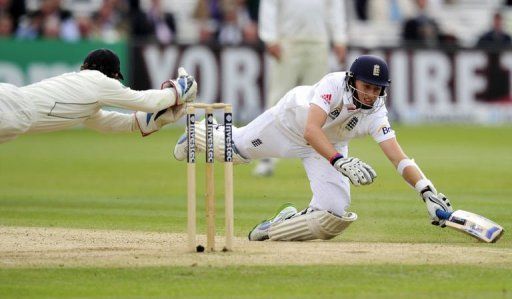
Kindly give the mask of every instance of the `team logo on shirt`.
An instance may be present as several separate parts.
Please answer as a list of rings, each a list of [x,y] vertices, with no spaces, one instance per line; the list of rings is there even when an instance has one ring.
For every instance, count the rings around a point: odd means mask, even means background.
[[[336,108],[330,112],[329,117],[334,120],[335,119],[338,117],[341,111],[342,110],[338,107]]]
[[[355,116],[351,118],[345,127],[346,130],[351,131],[353,129],[354,129],[358,122],[358,117]]]
[[[321,97],[324,101],[326,104],[330,104],[332,99],[332,95],[330,94],[324,94],[322,95],[321,96]]]
[[[259,139],[255,139],[251,141],[252,145],[255,147],[260,146],[262,143],[263,142]]]

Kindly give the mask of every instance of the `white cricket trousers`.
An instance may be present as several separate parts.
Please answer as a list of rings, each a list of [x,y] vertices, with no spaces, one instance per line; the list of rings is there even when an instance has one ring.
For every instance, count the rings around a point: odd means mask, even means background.
[[[350,184],[348,179],[339,172],[323,157],[319,154],[311,147],[305,144],[300,144],[287,134],[279,125],[271,111],[269,109],[246,126],[234,129],[233,134],[233,139],[238,152],[244,157],[250,159],[273,158],[300,158],[302,162],[308,177],[313,195],[309,206],[314,209],[319,210],[326,210],[340,216],[348,209],[351,200],[350,195]],[[348,156],[348,147],[346,146],[337,149],[344,155]]]
[[[313,85],[329,72],[329,67],[328,62],[329,50],[330,50],[328,42],[318,41],[298,41],[284,40],[280,43],[282,48],[281,59],[278,61],[273,58],[270,62],[269,75],[270,79],[268,82],[269,86],[266,98],[266,107],[267,109],[273,106],[291,89],[299,85]]]
[[[30,101],[19,89],[19,88],[13,85],[4,83],[0,83],[0,143],[3,143],[13,139],[29,130],[35,115],[35,109]]]

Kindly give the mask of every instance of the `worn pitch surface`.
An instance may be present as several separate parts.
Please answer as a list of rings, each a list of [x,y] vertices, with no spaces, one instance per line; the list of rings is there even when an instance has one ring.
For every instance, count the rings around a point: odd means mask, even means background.
[[[496,248],[489,244],[469,243],[458,245],[433,244],[343,242],[343,240],[302,242],[253,242],[240,238],[234,239],[234,252],[221,252],[224,239],[217,237],[217,253],[190,253],[186,251],[186,234],[112,230],[75,229],[38,227],[12,227],[2,226],[0,230],[0,268],[37,267],[126,267],[153,266],[213,266],[217,267],[237,265],[311,265],[404,264],[414,265],[429,264],[463,264],[467,265],[492,264],[512,264],[512,248]],[[205,244],[205,236],[198,236],[198,242]]]

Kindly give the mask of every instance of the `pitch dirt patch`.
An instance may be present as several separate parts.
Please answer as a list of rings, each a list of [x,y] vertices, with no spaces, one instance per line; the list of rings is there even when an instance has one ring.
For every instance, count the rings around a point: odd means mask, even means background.
[[[428,244],[386,243],[369,243],[332,241],[294,242],[250,242],[242,238],[235,238],[234,252],[190,253],[186,251],[186,234],[130,231],[24,227],[0,227],[0,268],[39,267],[130,267],[153,266],[215,266],[252,265],[344,265],[371,264],[466,264],[470,265],[491,264],[512,265],[512,249],[488,246]],[[222,249],[223,239],[218,238],[217,247]],[[201,244],[205,244],[205,237],[200,235],[198,239]]]

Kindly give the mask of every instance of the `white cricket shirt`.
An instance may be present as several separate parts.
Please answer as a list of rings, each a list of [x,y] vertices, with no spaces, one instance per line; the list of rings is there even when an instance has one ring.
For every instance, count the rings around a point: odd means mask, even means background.
[[[97,70],[85,70],[78,72],[68,73],[54,77],[20,88],[21,92],[25,95],[25,100],[30,101],[35,108],[35,118],[29,132],[36,132],[53,131],[68,128],[81,123],[87,126],[100,131],[131,131],[135,128],[133,115],[101,110],[102,106],[109,106],[138,111],[151,112],[156,112],[175,104],[175,95],[171,89],[137,91],[126,87],[116,79],[110,78]]]
[[[300,86],[293,89],[286,94],[271,110],[278,123],[285,133],[300,144],[308,144],[303,136],[307,119],[309,108],[311,104],[315,104],[324,110],[328,115],[326,122],[322,129],[331,143],[343,146],[347,145],[350,140],[357,137],[361,137],[369,135],[378,143],[386,140],[395,137],[395,133],[391,128],[387,115],[387,110],[385,106],[370,114],[366,114],[359,109],[350,111],[346,108],[351,102],[352,93],[346,90],[345,76],[346,72],[335,72],[327,75],[316,84],[312,86]]]

